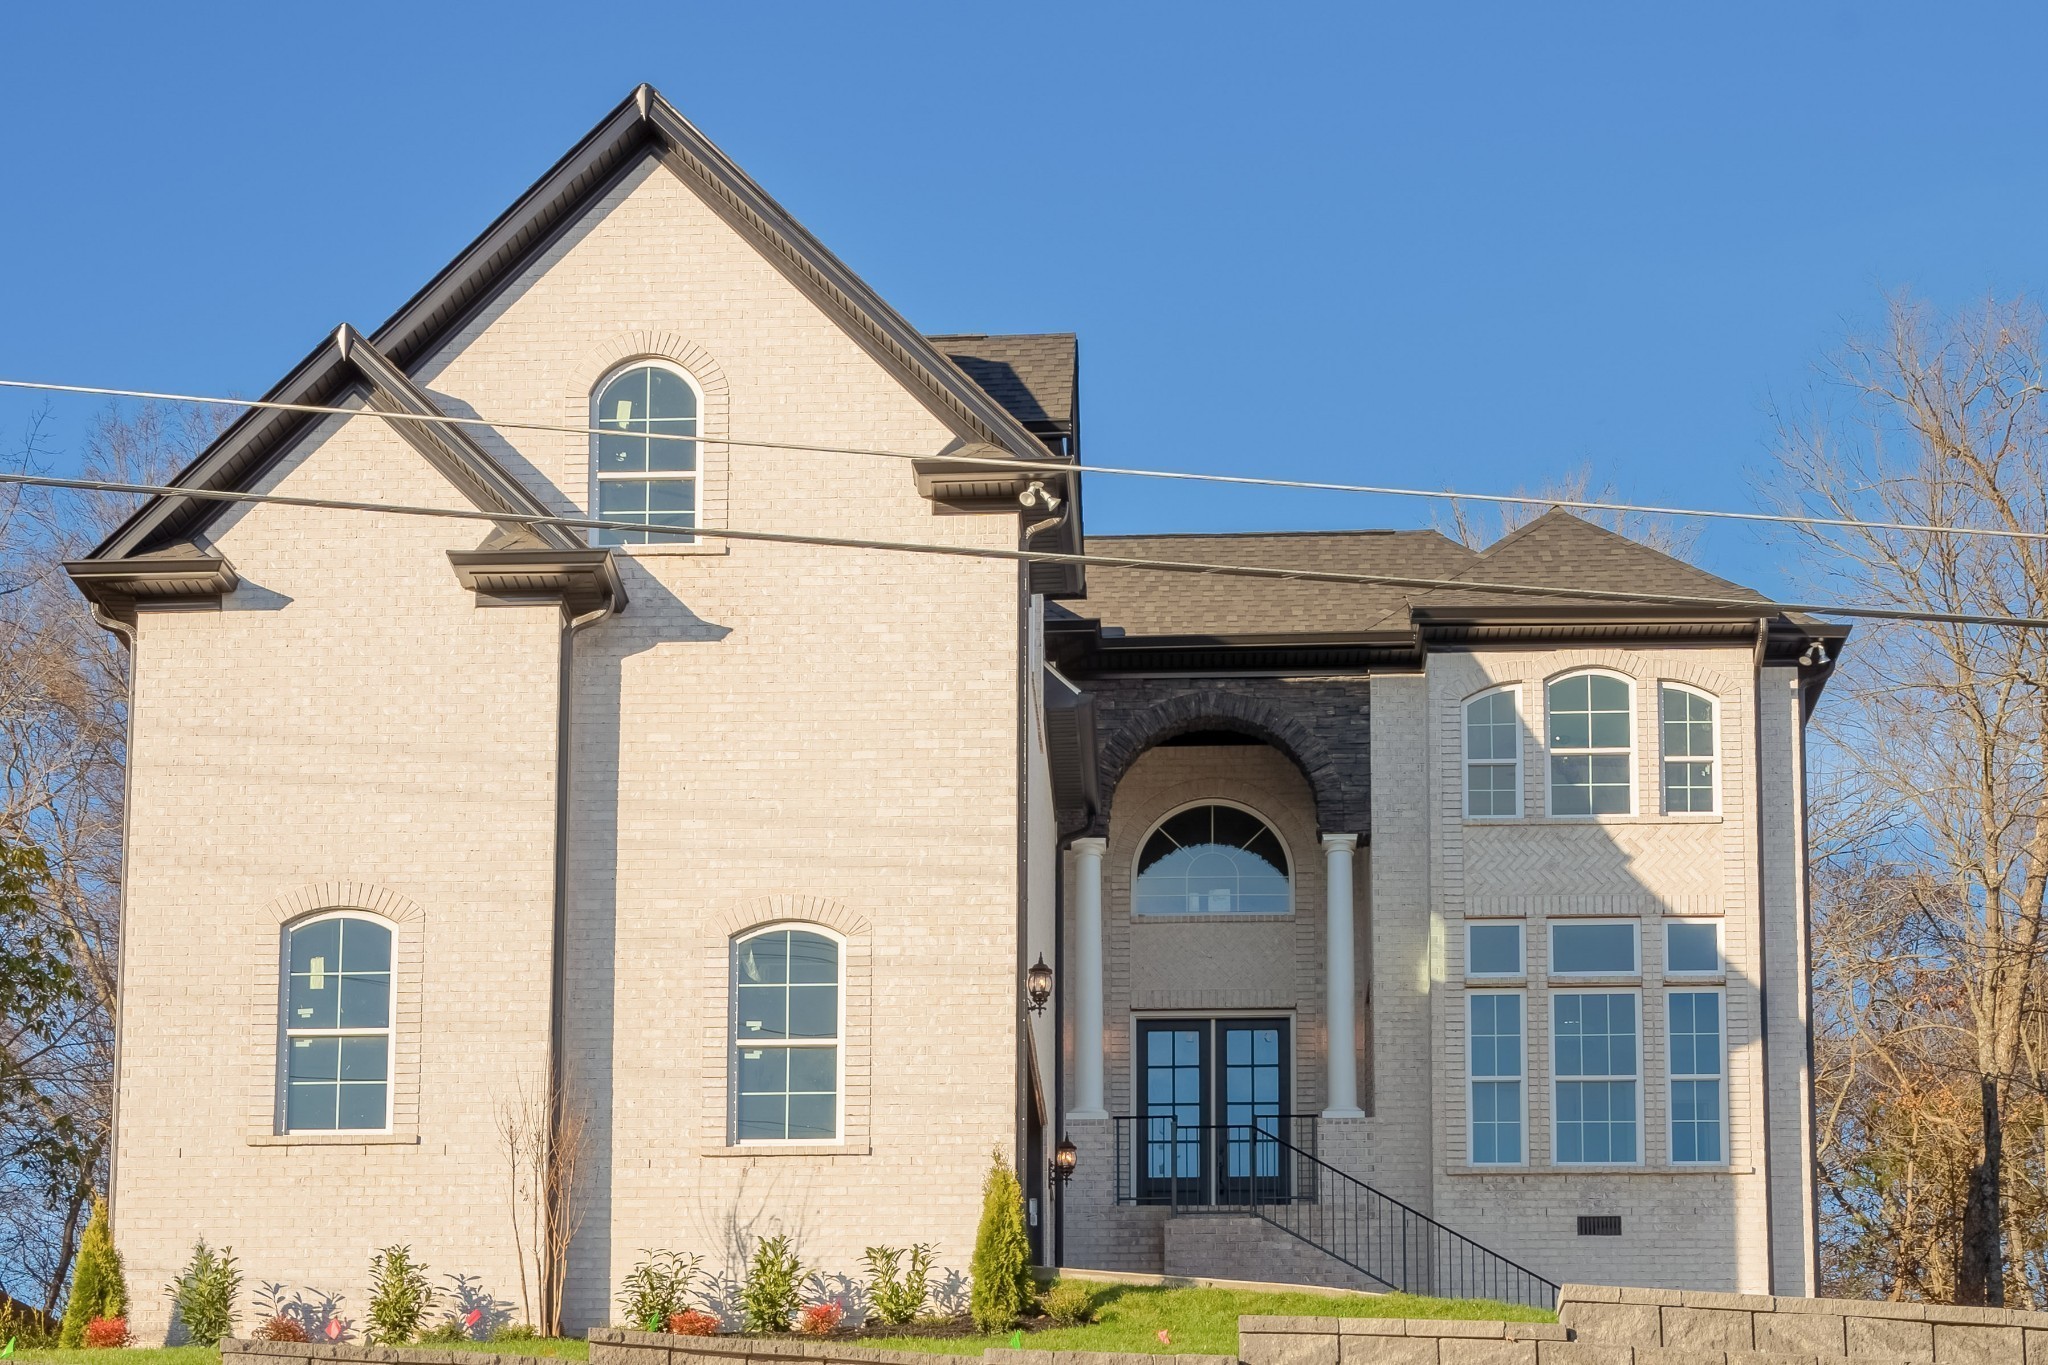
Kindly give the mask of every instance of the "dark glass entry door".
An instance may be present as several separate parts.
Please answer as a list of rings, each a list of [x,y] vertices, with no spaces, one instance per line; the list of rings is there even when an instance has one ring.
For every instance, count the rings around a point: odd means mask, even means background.
[[[1214,1020],[1141,1020],[1138,1024],[1138,1081],[1144,1132],[1138,1196],[1143,1203],[1220,1204],[1287,1196],[1283,1187],[1287,1165],[1273,1137],[1285,1137],[1292,1060],[1287,1019],[1218,1019]]]

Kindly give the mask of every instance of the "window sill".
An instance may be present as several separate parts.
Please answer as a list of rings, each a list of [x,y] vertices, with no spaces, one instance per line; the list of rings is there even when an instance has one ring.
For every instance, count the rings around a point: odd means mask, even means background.
[[[751,1158],[824,1157],[867,1156],[873,1153],[869,1143],[797,1143],[793,1142],[732,1145],[704,1149],[700,1155],[709,1158]]]
[[[1131,913],[1130,918],[1132,923],[1147,924],[1237,923],[1276,922],[1292,920],[1296,917],[1293,911],[1274,913],[1246,913],[1180,914],[1176,915]]]
[[[633,559],[700,556],[722,556],[728,553],[727,541],[721,539],[693,544],[677,544],[655,545],[651,544],[623,545],[608,547]]]
[[[247,1138],[247,1145],[254,1147],[342,1147],[368,1146],[418,1146],[420,1139],[415,1133],[366,1132],[342,1132],[336,1131],[253,1135]]]
[[[1757,1174],[1755,1167],[1739,1168],[1723,1165],[1501,1165],[1493,1166],[1458,1164],[1444,1166],[1443,1173],[1448,1176],[1569,1177],[1591,1175],[1604,1177],[1619,1176],[1744,1176]]]

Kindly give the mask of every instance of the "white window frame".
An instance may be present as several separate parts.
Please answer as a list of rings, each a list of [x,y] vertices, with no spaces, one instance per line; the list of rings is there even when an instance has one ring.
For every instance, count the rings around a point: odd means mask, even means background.
[[[1573,821],[1598,821],[1633,817],[1639,809],[1638,737],[1639,707],[1635,679],[1614,670],[1602,668],[1578,668],[1547,678],[1542,682],[1543,724],[1541,735],[1544,752],[1545,814],[1548,818]],[[1550,743],[1550,688],[1579,676],[1603,676],[1622,682],[1628,692],[1627,727],[1629,743],[1625,751],[1612,748],[1553,747]],[[1567,815],[1557,813],[1553,781],[1554,767],[1553,758],[1560,756],[1609,756],[1625,752],[1628,780],[1628,803],[1626,811]]]
[[[1722,918],[1687,917],[1683,918],[1670,918],[1663,921],[1664,940],[1663,949],[1664,976],[1675,982],[1711,982],[1725,979],[1727,964],[1725,938],[1725,922]],[[1671,930],[1677,926],[1709,926],[1714,933],[1716,966],[1710,971],[1684,971],[1673,968],[1670,938]]]
[[[1702,689],[1669,679],[1658,681],[1657,784],[1661,809],[1664,814],[1684,818],[1690,816],[1719,816],[1722,812],[1722,767],[1720,756],[1722,737],[1719,697]],[[1671,809],[1664,764],[1672,761],[1664,751],[1664,693],[1666,689],[1686,694],[1708,702],[1711,733],[1710,754],[1705,760],[1685,756],[1675,761],[1708,763],[1710,770],[1710,809],[1705,811],[1675,811]]]
[[[1466,992],[1465,1024],[1466,1120],[1466,1160],[1470,1165],[1487,1169],[1509,1169],[1529,1166],[1531,1158],[1529,1119],[1529,1036],[1526,992],[1522,990],[1473,990]],[[1505,1082],[1507,1077],[1478,1077],[1473,1073],[1473,1008],[1469,1002],[1483,997],[1512,998],[1515,1002],[1520,1035],[1520,1070],[1515,1079],[1519,1092],[1520,1157],[1514,1162],[1480,1161],[1476,1155],[1476,1091],[1479,1084]]]
[[[1588,918],[1557,918],[1547,922],[1546,943],[1546,976],[1574,982],[1582,981],[1593,982],[1640,978],[1642,971],[1642,925],[1638,919]],[[1563,969],[1557,965],[1557,947],[1556,932],[1561,928],[1604,926],[1625,925],[1632,928],[1632,965],[1627,971],[1579,971]]]
[[[607,477],[599,466],[600,435],[590,435],[588,447],[588,488],[586,505],[592,518],[602,518],[600,488],[604,482],[689,482],[693,491],[692,529],[689,535],[666,533],[642,543],[602,547],[630,552],[700,545],[696,531],[702,528],[704,514],[704,470],[706,395],[696,378],[678,364],[658,356],[643,356],[629,359],[608,369],[589,390],[589,425],[595,434],[603,426],[599,400],[608,386],[628,372],[645,368],[661,369],[680,379],[692,392],[697,410],[691,471],[633,471]],[[600,529],[592,528],[587,535],[592,546],[602,546]]]
[[[1525,979],[1528,971],[1528,948],[1526,926],[1522,920],[1477,920],[1466,923],[1464,968],[1466,979],[1476,981],[1500,981]],[[1474,956],[1472,943],[1474,932],[1483,928],[1512,928],[1517,934],[1517,970],[1505,973],[1480,972],[1473,967]]]
[[[399,925],[379,915],[355,909],[328,909],[284,924],[280,942],[278,1013],[280,1023],[277,1074],[278,1114],[276,1132],[287,1135],[364,1134],[390,1134],[393,1130],[396,1083],[396,1026],[399,986]],[[345,1027],[304,1029],[292,1027],[290,1012],[292,937],[298,932],[329,920],[360,920],[385,930],[390,936],[389,992],[386,1024],[381,1030]],[[379,1128],[294,1128],[290,1126],[290,1051],[295,1038],[361,1038],[382,1036],[386,1048],[384,1122]],[[335,974],[340,975],[340,964],[337,960]]]
[[[1549,1038],[1545,1057],[1550,1078],[1550,1156],[1552,1165],[1574,1169],[1610,1167],[1628,1168],[1646,1165],[1647,1145],[1644,1124],[1646,1078],[1644,1074],[1645,1024],[1643,1013],[1643,993],[1640,988],[1587,985],[1551,991],[1549,1005]],[[1635,1074],[1630,1076],[1612,1074],[1561,1076],[1556,1063],[1557,1017],[1559,1001],[1563,996],[1627,995],[1635,1000]],[[1625,1080],[1634,1082],[1635,1106],[1636,1158],[1632,1161],[1566,1161],[1559,1157],[1559,1134],[1562,1121],[1558,1090],[1561,1084],[1580,1081],[1611,1082]]]
[[[1276,920],[1293,916],[1297,905],[1296,889],[1301,867],[1297,854],[1278,823],[1256,808],[1241,801],[1217,797],[1204,797],[1178,804],[1149,823],[1131,855],[1129,863],[1129,911],[1132,918],[1149,923],[1195,923],[1242,918]],[[1220,806],[1235,809],[1260,821],[1280,845],[1287,860],[1288,905],[1285,911],[1269,912],[1233,911],[1226,915],[1144,913],[1138,909],[1139,864],[1152,837],[1166,822],[1186,811],[1211,806]],[[1267,1017],[1268,1011],[1253,1017]]]
[[[848,941],[845,935],[823,925],[802,919],[753,925],[728,939],[726,973],[728,995],[727,1064],[729,1077],[726,1120],[729,1146],[772,1148],[844,1145],[847,1140],[847,1017]],[[761,1044],[784,1050],[833,1046],[837,1049],[835,1072],[835,1132],[831,1138],[740,1138],[738,1118],[740,1091],[739,1065],[740,1035],[738,951],[744,943],[773,933],[805,932],[833,941],[837,946],[837,1010],[834,1039],[780,1040]]]
[[[1501,820],[1521,818],[1524,813],[1523,771],[1526,731],[1519,684],[1491,688],[1464,699],[1460,705],[1459,716],[1464,818],[1470,820]],[[1497,759],[1473,759],[1471,752],[1471,731],[1470,710],[1474,705],[1500,695],[1510,697],[1517,740],[1511,764]],[[1475,767],[1499,768],[1511,766],[1512,780],[1513,808],[1510,812],[1481,815],[1472,811],[1473,788],[1471,778]]]
[[[1731,1165],[1729,1061],[1729,1028],[1726,988],[1707,986],[1687,986],[1666,992],[1666,1068],[1667,1154],[1672,1164],[1685,1167],[1717,1168]],[[1718,1073],[1678,1073],[1672,1062],[1672,1030],[1670,1026],[1670,997],[1681,995],[1714,995],[1718,1000],[1719,1038]],[[1719,1111],[1717,1117],[1721,1150],[1720,1158],[1706,1161],[1682,1161],[1675,1154],[1677,1122],[1670,1092],[1671,1082],[1713,1080],[1718,1082]]]

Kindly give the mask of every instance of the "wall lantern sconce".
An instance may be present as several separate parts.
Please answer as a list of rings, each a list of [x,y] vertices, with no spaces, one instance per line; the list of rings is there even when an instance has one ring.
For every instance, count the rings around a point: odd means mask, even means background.
[[[1029,1011],[1034,1014],[1043,1014],[1053,989],[1053,972],[1041,953],[1037,962],[1026,972],[1026,989]]]
[[[1063,1137],[1057,1146],[1049,1162],[1049,1177],[1054,1186],[1064,1186],[1072,1177],[1078,1165],[1078,1150],[1070,1138]]]

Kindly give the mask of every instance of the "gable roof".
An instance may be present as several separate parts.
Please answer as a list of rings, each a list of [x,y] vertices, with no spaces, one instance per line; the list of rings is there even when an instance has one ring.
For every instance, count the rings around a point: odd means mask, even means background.
[[[989,395],[1030,428],[1071,435],[1074,428],[1077,379],[1077,338],[1071,333],[997,335],[973,334],[934,334],[928,339]]]
[[[1247,636],[1355,633],[1381,627],[1383,619],[1400,612],[1402,629],[1412,590],[1389,586],[1235,577],[1094,565],[1089,568],[1087,600],[1075,609],[1131,636]],[[1084,539],[1087,553],[1196,562],[1430,578],[1448,578],[1477,559],[1475,552],[1435,531],[1362,530],[1342,532],[1091,536]]]
[[[1767,597],[1559,508],[1553,508],[1489,546],[1453,578],[1485,583],[1524,584],[1547,591],[1511,593],[1443,588],[1414,595],[1410,605],[1417,610],[1437,611],[1512,607],[1629,606],[1631,601],[1584,596],[1584,592],[1643,594],[1633,602],[1645,606],[1668,606],[1655,601],[1659,596],[1728,598],[1768,607]]]
[[[409,374],[441,343],[514,281],[521,270],[572,226],[586,207],[651,155],[660,160],[933,413],[958,439],[949,452],[1046,460],[1047,449],[1032,431],[899,315],[650,86],[642,84],[368,339],[372,350],[393,373]],[[276,461],[318,416],[254,408],[232,424],[172,482],[183,486],[244,487]],[[217,511],[220,504],[163,497],[148,502],[92,552],[95,559],[145,554],[190,539]],[[264,400],[330,406],[362,377],[349,363],[337,332],[264,395]]]

